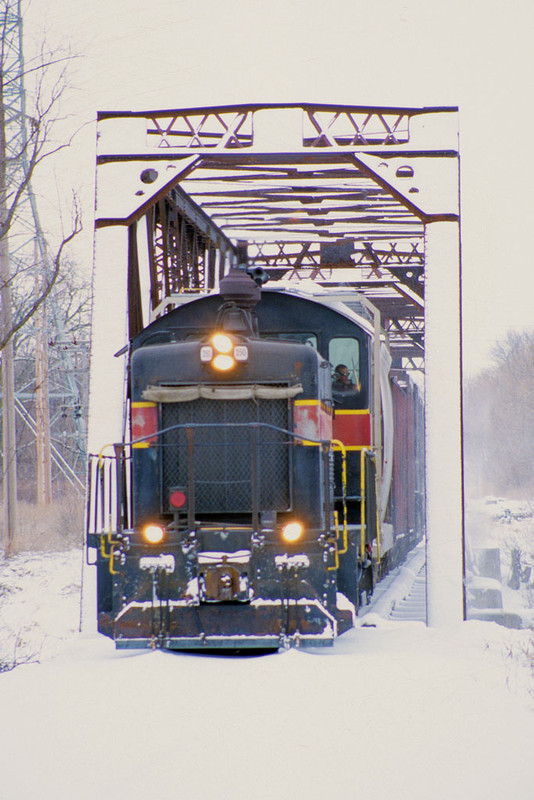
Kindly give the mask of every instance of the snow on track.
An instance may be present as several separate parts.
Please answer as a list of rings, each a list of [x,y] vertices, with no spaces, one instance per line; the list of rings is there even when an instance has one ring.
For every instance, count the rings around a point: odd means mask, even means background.
[[[409,553],[405,563],[391,571],[376,587],[369,605],[362,608],[359,612],[358,624],[365,627],[374,625],[378,619],[389,619],[426,622],[426,587],[425,554],[424,543],[420,543],[413,551]]]
[[[389,618],[394,620],[415,621],[426,622],[427,618],[427,608],[426,565],[423,565],[415,576],[412,586],[409,592],[399,600],[389,614]]]

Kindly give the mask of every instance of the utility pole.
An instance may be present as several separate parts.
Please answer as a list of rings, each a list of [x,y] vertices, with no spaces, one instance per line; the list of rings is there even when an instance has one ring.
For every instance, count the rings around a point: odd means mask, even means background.
[[[56,86],[50,101],[33,110],[34,118],[27,117],[24,80],[26,71],[23,54],[21,0],[0,0],[0,225],[0,300],[2,341],[23,316],[13,305],[16,292],[23,298],[33,281],[35,299],[45,296],[56,275],[61,249],[77,231],[77,221],[73,233],[64,240],[56,257],[51,255],[41,227],[31,180],[35,166],[53,151],[46,152],[48,126],[53,120],[50,113],[59,96]],[[17,491],[15,414],[33,431],[36,444],[36,502],[48,505],[52,495],[52,461],[68,482],[78,481],[70,466],[52,445],[49,378],[49,342],[65,341],[63,316],[53,289],[46,301],[36,307],[27,320],[34,314],[35,389],[20,396],[16,393],[13,338],[8,342],[2,351],[2,417],[4,516],[4,544],[7,552],[13,549],[16,530],[16,505]],[[54,400],[73,410],[74,432],[68,434],[74,441],[73,460],[85,462],[85,432],[81,409],[81,390],[71,354],[66,347],[60,346],[55,354],[54,378],[56,387]],[[58,60],[55,54],[40,55],[27,70],[42,75]],[[25,402],[35,403],[34,419]],[[46,85],[41,76],[38,82],[41,89]],[[62,442],[68,442],[64,431]],[[27,308],[31,310],[31,296]]]
[[[51,441],[50,436],[50,421],[48,367],[48,347],[47,326],[46,303],[37,310],[35,317],[36,330],[35,353],[35,373],[36,377],[35,396],[35,410],[37,465],[37,501],[39,505],[49,505],[52,499]],[[38,290],[42,286],[43,280],[42,275],[37,275]]]
[[[85,420],[82,410],[81,390],[77,377],[77,366],[70,347],[66,339],[65,327],[55,287],[46,301],[37,311],[35,317],[36,332],[35,353],[35,430],[37,457],[37,500],[39,504],[50,504],[52,497],[52,461],[70,484],[70,468],[77,463],[85,465],[86,453],[86,433]],[[24,75],[23,42],[21,0],[7,0],[13,7],[13,25],[10,31],[11,49],[18,59],[18,73],[16,91],[20,113],[17,119],[19,128],[13,131],[19,142],[19,167],[26,176],[30,173],[26,156],[27,148],[27,130],[26,97],[24,87]],[[30,250],[29,245],[33,244],[33,258],[37,296],[44,291],[50,272],[52,258],[41,224],[37,203],[30,179],[26,187],[24,202],[26,207],[24,212],[32,238],[27,244],[26,253]],[[70,459],[73,463],[64,465],[52,456],[52,439],[54,423],[54,416],[50,409],[50,395],[49,366],[51,362],[55,384],[59,386],[65,405],[72,415],[74,431],[71,435],[74,455]],[[29,415],[26,408],[24,414],[18,406],[18,413],[27,425]],[[53,357],[48,346],[50,339],[57,346]]]
[[[14,355],[13,341],[11,338],[2,351],[2,453],[4,550],[8,553],[12,550],[16,529],[17,489],[16,450]],[[12,329],[12,300],[8,240],[6,228],[7,224],[7,164],[6,127],[4,96],[4,72],[0,71],[0,306],[1,332],[6,333]]]

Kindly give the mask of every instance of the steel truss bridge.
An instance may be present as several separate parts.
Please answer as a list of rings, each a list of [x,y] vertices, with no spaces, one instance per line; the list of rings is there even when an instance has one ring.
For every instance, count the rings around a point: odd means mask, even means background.
[[[127,353],[129,339],[145,325],[194,294],[210,291],[231,267],[244,263],[267,271],[271,278],[323,287],[349,304],[374,304],[374,322],[388,331],[394,366],[425,371],[426,537],[428,621],[432,625],[453,624],[465,614],[462,576],[463,496],[461,410],[461,293],[458,124],[456,107],[411,108],[286,104],[99,113],[98,123],[97,190],[89,432],[89,452],[99,452],[103,442],[120,442],[128,424],[124,409],[125,360],[111,356]]]
[[[148,257],[151,315],[164,306],[170,308],[175,294],[210,291],[230,266],[246,257],[249,265],[264,268],[272,279],[311,280],[322,286],[362,291],[381,312],[382,324],[389,334],[395,364],[418,369],[424,365],[425,226],[433,222],[458,220],[458,154],[456,108],[403,108],[292,104],[284,105],[248,105],[138,112],[103,112],[99,114],[98,197],[96,228],[118,225],[129,227],[129,334],[134,334],[143,324],[139,258]],[[139,224],[146,228],[148,254],[139,254]]]

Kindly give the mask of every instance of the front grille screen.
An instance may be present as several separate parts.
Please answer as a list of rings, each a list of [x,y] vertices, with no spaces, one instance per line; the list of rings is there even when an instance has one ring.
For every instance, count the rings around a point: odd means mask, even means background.
[[[254,490],[260,509],[285,510],[290,506],[289,475],[289,436],[265,425],[271,425],[284,430],[288,429],[288,399],[266,400],[251,399],[224,401],[200,398],[192,402],[162,403],[162,426],[164,430],[176,425],[203,424],[206,428],[192,428],[193,454],[189,450],[186,432],[182,427],[162,434],[163,488],[163,502],[166,507],[171,487],[188,487],[190,464],[193,468],[195,493],[195,513],[251,512]],[[237,427],[253,422],[265,424],[257,428]],[[254,470],[253,449],[256,440],[256,469]]]

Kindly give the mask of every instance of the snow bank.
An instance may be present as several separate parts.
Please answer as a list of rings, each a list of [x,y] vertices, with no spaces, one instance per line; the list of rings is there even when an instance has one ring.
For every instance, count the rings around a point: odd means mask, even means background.
[[[76,632],[79,626],[79,608],[82,562],[82,551],[78,549],[67,552],[31,554],[26,553],[0,560],[0,670],[11,666],[15,663],[31,662],[49,658],[58,652],[62,643]]]
[[[476,553],[486,549],[494,549],[500,551],[500,576],[502,600],[502,607],[505,615],[516,615],[523,627],[534,627],[534,537],[534,502],[527,499],[517,500],[493,497],[468,498],[466,513],[466,550],[468,593],[468,611],[477,612],[472,599],[482,587],[479,578],[496,578],[496,575],[478,574],[472,565],[476,563]]]
[[[534,745],[534,723],[528,650],[530,632],[508,630],[491,623],[467,622],[441,632],[418,623],[385,621],[377,627],[352,629],[327,650],[289,651],[266,657],[233,657],[116,650],[104,637],[76,635],[80,553],[62,555],[21,557],[0,564],[0,585],[12,587],[2,595],[2,619],[27,636],[39,629],[40,663],[27,664],[0,675],[3,740],[0,750],[0,799],[5,800],[82,800],[156,797],[160,800],[250,800],[328,797],[407,800],[502,797],[531,800],[529,752]]]

